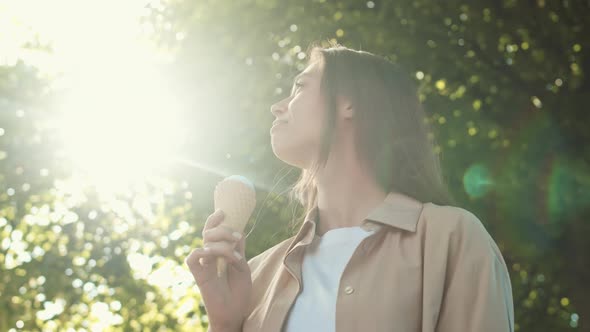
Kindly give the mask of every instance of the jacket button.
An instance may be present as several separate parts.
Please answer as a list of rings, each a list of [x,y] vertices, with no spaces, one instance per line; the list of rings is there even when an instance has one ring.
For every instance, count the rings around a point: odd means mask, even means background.
[[[349,295],[353,293],[354,292],[354,288],[350,287],[352,286],[347,286],[345,289],[345,293]]]

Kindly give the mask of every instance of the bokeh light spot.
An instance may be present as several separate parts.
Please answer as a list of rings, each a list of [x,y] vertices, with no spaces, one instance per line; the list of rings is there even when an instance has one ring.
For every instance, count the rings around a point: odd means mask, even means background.
[[[484,196],[491,188],[494,183],[491,176],[490,172],[486,166],[482,164],[477,163],[469,167],[466,171],[463,177],[463,182],[464,188],[467,194],[472,197],[477,198]]]
[[[478,111],[481,107],[482,102],[481,101],[480,99],[477,99],[473,101],[472,106],[474,110]]]

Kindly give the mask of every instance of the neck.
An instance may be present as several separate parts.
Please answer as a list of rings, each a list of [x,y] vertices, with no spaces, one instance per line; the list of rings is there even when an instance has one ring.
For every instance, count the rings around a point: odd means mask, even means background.
[[[381,189],[370,174],[362,169],[356,158],[337,158],[339,154],[332,154],[334,159],[328,161],[318,178],[318,202],[319,224],[315,231],[320,236],[328,231],[335,228],[361,226],[366,216],[376,207],[383,202],[388,193]]]

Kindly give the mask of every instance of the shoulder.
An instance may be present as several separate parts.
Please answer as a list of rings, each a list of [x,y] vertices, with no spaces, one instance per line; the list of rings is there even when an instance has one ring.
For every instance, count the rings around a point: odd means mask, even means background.
[[[267,249],[261,253],[249,259],[248,262],[252,275],[254,276],[260,273],[264,269],[270,266],[278,267],[282,261],[287,250],[291,242],[295,238],[293,236]]]
[[[431,203],[426,203],[424,208],[421,221],[426,241],[432,240],[448,248],[450,254],[459,254],[463,252],[471,256],[486,257],[501,256],[500,252],[495,242],[479,218],[473,213],[463,208],[454,206],[444,206]]]
[[[429,308],[436,308],[430,315],[436,317],[437,331],[513,331],[514,321],[514,311],[511,282],[508,268],[496,244],[478,217],[473,213],[463,208],[451,206],[439,206],[428,202],[423,211],[423,218],[420,219],[424,252],[424,302],[432,304]],[[475,314],[465,316],[466,310]]]
[[[426,203],[421,217],[423,225],[423,227],[429,230],[435,230],[447,234],[457,236],[464,236],[487,237],[489,234],[480,219],[473,213],[463,208],[454,206],[444,205],[437,205],[433,203]]]

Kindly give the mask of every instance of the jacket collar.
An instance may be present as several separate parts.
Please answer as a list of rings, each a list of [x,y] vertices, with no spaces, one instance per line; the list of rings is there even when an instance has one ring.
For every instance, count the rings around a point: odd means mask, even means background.
[[[424,204],[409,196],[396,192],[390,192],[382,203],[372,210],[365,219],[365,223],[362,227],[368,229],[373,229],[378,230],[383,225],[401,229],[412,232],[416,231],[418,221]],[[317,220],[319,209],[317,204],[312,210],[308,212],[300,229],[288,248],[287,252],[290,252],[293,247],[299,243],[303,245],[308,245],[317,236],[316,232]]]

